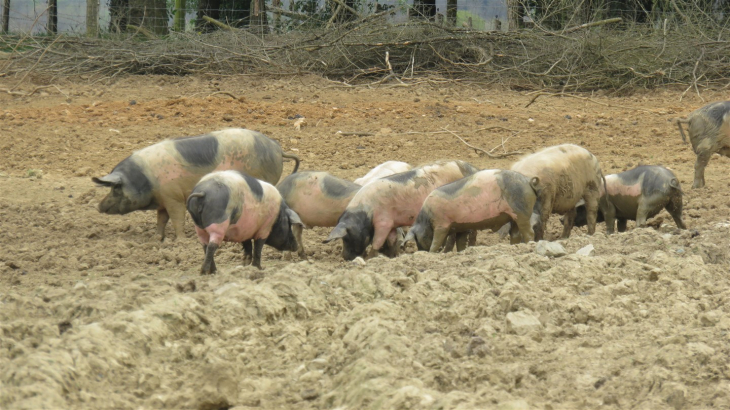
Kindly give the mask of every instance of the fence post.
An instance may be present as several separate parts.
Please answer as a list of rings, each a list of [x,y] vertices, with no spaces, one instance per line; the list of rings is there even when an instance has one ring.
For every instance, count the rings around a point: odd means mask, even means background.
[[[186,0],[175,0],[175,13],[173,25],[173,30],[179,32],[185,31],[185,22],[186,4]]]
[[[4,0],[3,4],[2,25],[2,32],[4,33],[8,33],[9,29],[9,16],[10,0]]]
[[[47,30],[48,34],[57,34],[57,0],[48,0],[48,21]]]
[[[89,37],[98,37],[98,26],[99,4],[99,0],[87,0],[86,21],[86,35]]]
[[[458,8],[457,4],[457,0],[447,0],[446,13],[446,20],[448,26],[456,26],[457,18],[457,12]]]

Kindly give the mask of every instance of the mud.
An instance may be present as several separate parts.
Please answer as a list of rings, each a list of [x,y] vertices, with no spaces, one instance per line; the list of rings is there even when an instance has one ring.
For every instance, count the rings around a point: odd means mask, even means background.
[[[0,152],[0,408],[233,409],[435,409],[730,408],[730,284],[729,159],[714,156],[706,172],[707,188],[691,191],[694,157],[671,120],[706,104],[688,95],[680,102],[681,90],[659,90],[622,98],[595,95],[589,100],[543,97],[528,108],[529,94],[470,84],[432,82],[410,87],[350,88],[316,78],[272,79],[251,77],[179,78],[149,76],[122,79],[110,85],[62,83],[26,98],[0,94]],[[199,134],[224,127],[247,127],[263,132],[303,158],[302,169],[324,171],[353,180],[387,159],[416,164],[437,159],[464,159],[481,168],[508,168],[515,158],[493,160],[476,154],[445,129],[457,132],[471,144],[490,150],[512,135],[505,148],[530,152],[558,143],[578,143],[596,154],[606,175],[644,164],[661,164],[674,170],[683,185],[687,231],[678,231],[664,210],[648,227],[606,237],[603,224],[591,238],[580,228],[562,243],[569,255],[552,259],[534,253],[535,243],[510,246],[493,233],[480,233],[477,246],[459,254],[438,255],[415,252],[412,243],[406,255],[392,260],[380,256],[363,264],[342,262],[339,245],[321,245],[329,230],[316,228],[304,232],[309,261],[288,261],[270,247],[264,250],[265,279],[250,281],[254,268],[241,266],[241,246],[224,244],[216,259],[219,275],[199,276],[203,255],[188,217],[183,239],[158,243],[153,212],[107,217],[95,209],[105,192],[91,183],[134,150],[168,137]],[[546,231],[549,239],[559,236],[558,217],[552,216]],[[574,254],[589,243],[595,247],[594,257]],[[723,100],[723,94],[704,92],[705,100]],[[372,132],[370,137],[344,135],[337,132]]]

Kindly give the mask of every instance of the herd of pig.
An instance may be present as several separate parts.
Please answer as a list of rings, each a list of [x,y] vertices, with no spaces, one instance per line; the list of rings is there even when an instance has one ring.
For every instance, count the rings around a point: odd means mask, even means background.
[[[177,237],[182,237],[186,211],[191,216],[205,255],[201,274],[216,273],[214,254],[223,241],[242,242],[245,263],[261,268],[261,252],[265,244],[281,251],[296,252],[303,258],[302,230],[306,227],[335,227],[324,242],[342,239],[342,257],[348,261],[365,255],[370,245],[370,255],[380,252],[394,258],[407,241],[414,241],[418,249],[432,252],[460,250],[475,243],[477,230],[489,229],[510,235],[511,244],[543,239],[545,225],[551,214],[562,214],[562,238],[568,238],[573,227],[587,225],[588,234],[593,234],[597,222],[605,221],[608,233],[626,230],[627,220],[635,220],[638,227],[663,209],[667,210],[679,228],[686,229],[682,216],[682,190],[676,175],[662,166],[641,166],[619,174],[604,176],[597,158],[584,148],[571,144],[549,147],[514,162],[509,170],[481,170],[462,160],[439,161],[414,167],[404,162],[389,161],[376,167],[363,177],[351,182],[323,172],[298,172],[299,158],[283,152],[278,143],[255,131],[233,128],[198,136],[166,140],[135,152],[121,162],[106,176],[92,179],[97,185],[110,187],[111,191],[99,204],[100,213],[123,214],[139,210],[157,210],[157,233],[164,241],[167,222],[171,220]],[[693,188],[704,187],[704,170],[714,152],[730,157],[730,102],[717,102],[703,107],[676,122],[685,143],[683,124],[687,124],[690,142],[697,156]],[[280,181],[285,157],[296,161],[292,174]]]

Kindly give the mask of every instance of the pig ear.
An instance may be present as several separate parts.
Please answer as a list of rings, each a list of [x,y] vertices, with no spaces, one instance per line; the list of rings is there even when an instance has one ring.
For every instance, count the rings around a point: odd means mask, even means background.
[[[291,209],[287,209],[286,212],[288,216],[291,223],[292,224],[296,224],[300,225],[304,228],[307,228],[306,227],[297,213]]]
[[[327,238],[322,242],[324,243],[328,243],[334,240],[344,238],[347,232],[345,226],[341,224],[338,224],[333,230]]]
[[[533,189],[537,190],[539,187],[540,179],[537,177],[532,177],[530,181],[530,185],[531,185]]]
[[[100,186],[109,186],[109,187],[121,184],[121,176],[117,174],[109,174],[100,178],[93,177],[92,180],[95,183]]]

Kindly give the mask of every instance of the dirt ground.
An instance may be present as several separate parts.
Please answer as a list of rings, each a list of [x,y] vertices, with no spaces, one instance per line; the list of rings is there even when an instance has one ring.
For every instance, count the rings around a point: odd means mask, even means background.
[[[707,188],[691,190],[694,155],[682,142],[673,120],[705,104],[696,95],[675,90],[656,90],[622,98],[598,94],[581,99],[542,96],[525,108],[534,95],[473,84],[428,82],[413,86],[347,87],[318,78],[202,77],[148,77],[123,78],[113,84],[59,83],[27,97],[0,95],[0,408],[234,409],[558,409],[609,408],[673,409],[730,408],[730,277],[729,159],[714,156],[707,170]],[[658,229],[644,228],[606,237],[603,225],[593,237],[578,229],[562,243],[569,255],[553,259],[535,253],[535,243],[512,246],[491,232],[480,233],[479,245],[459,254],[436,255],[409,250],[398,259],[375,258],[362,265],[342,261],[339,246],[321,244],[329,230],[318,228],[304,232],[309,261],[287,261],[270,248],[264,250],[265,279],[250,281],[251,267],[243,267],[240,246],[225,244],[216,258],[220,273],[202,278],[198,273],[203,255],[188,216],[185,238],[161,243],[156,238],[154,212],[107,217],[95,209],[107,190],[93,186],[90,176],[103,176],[133,151],[168,137],[195,135],[229,126],[260,130],[303,158],[302,169],[326,171],[353,180],[387,159],[417,163],[457,157],[482,168],[508,168],[516,157],[493,159],[478,155],[446,130],[453,131],[477,147],[529,151],[564,142],[578,143],[598,156],[605,174],[619,172],[640,164],[661,164],[675,171],[683,184],[687,231],[679,231],[665,212]],[[553,240],[561,231],[555,216],[549,224],[548,237]],[[706,102],[726,99],[726,93],[704,91]],[[575,250],[594,244],[595,256],[575,255]],[[307,118],[303,129],[293,128],[296,115]],[[370,137],[337,133],[370,132]],[[0,88],[16,85],[5,79]]]

